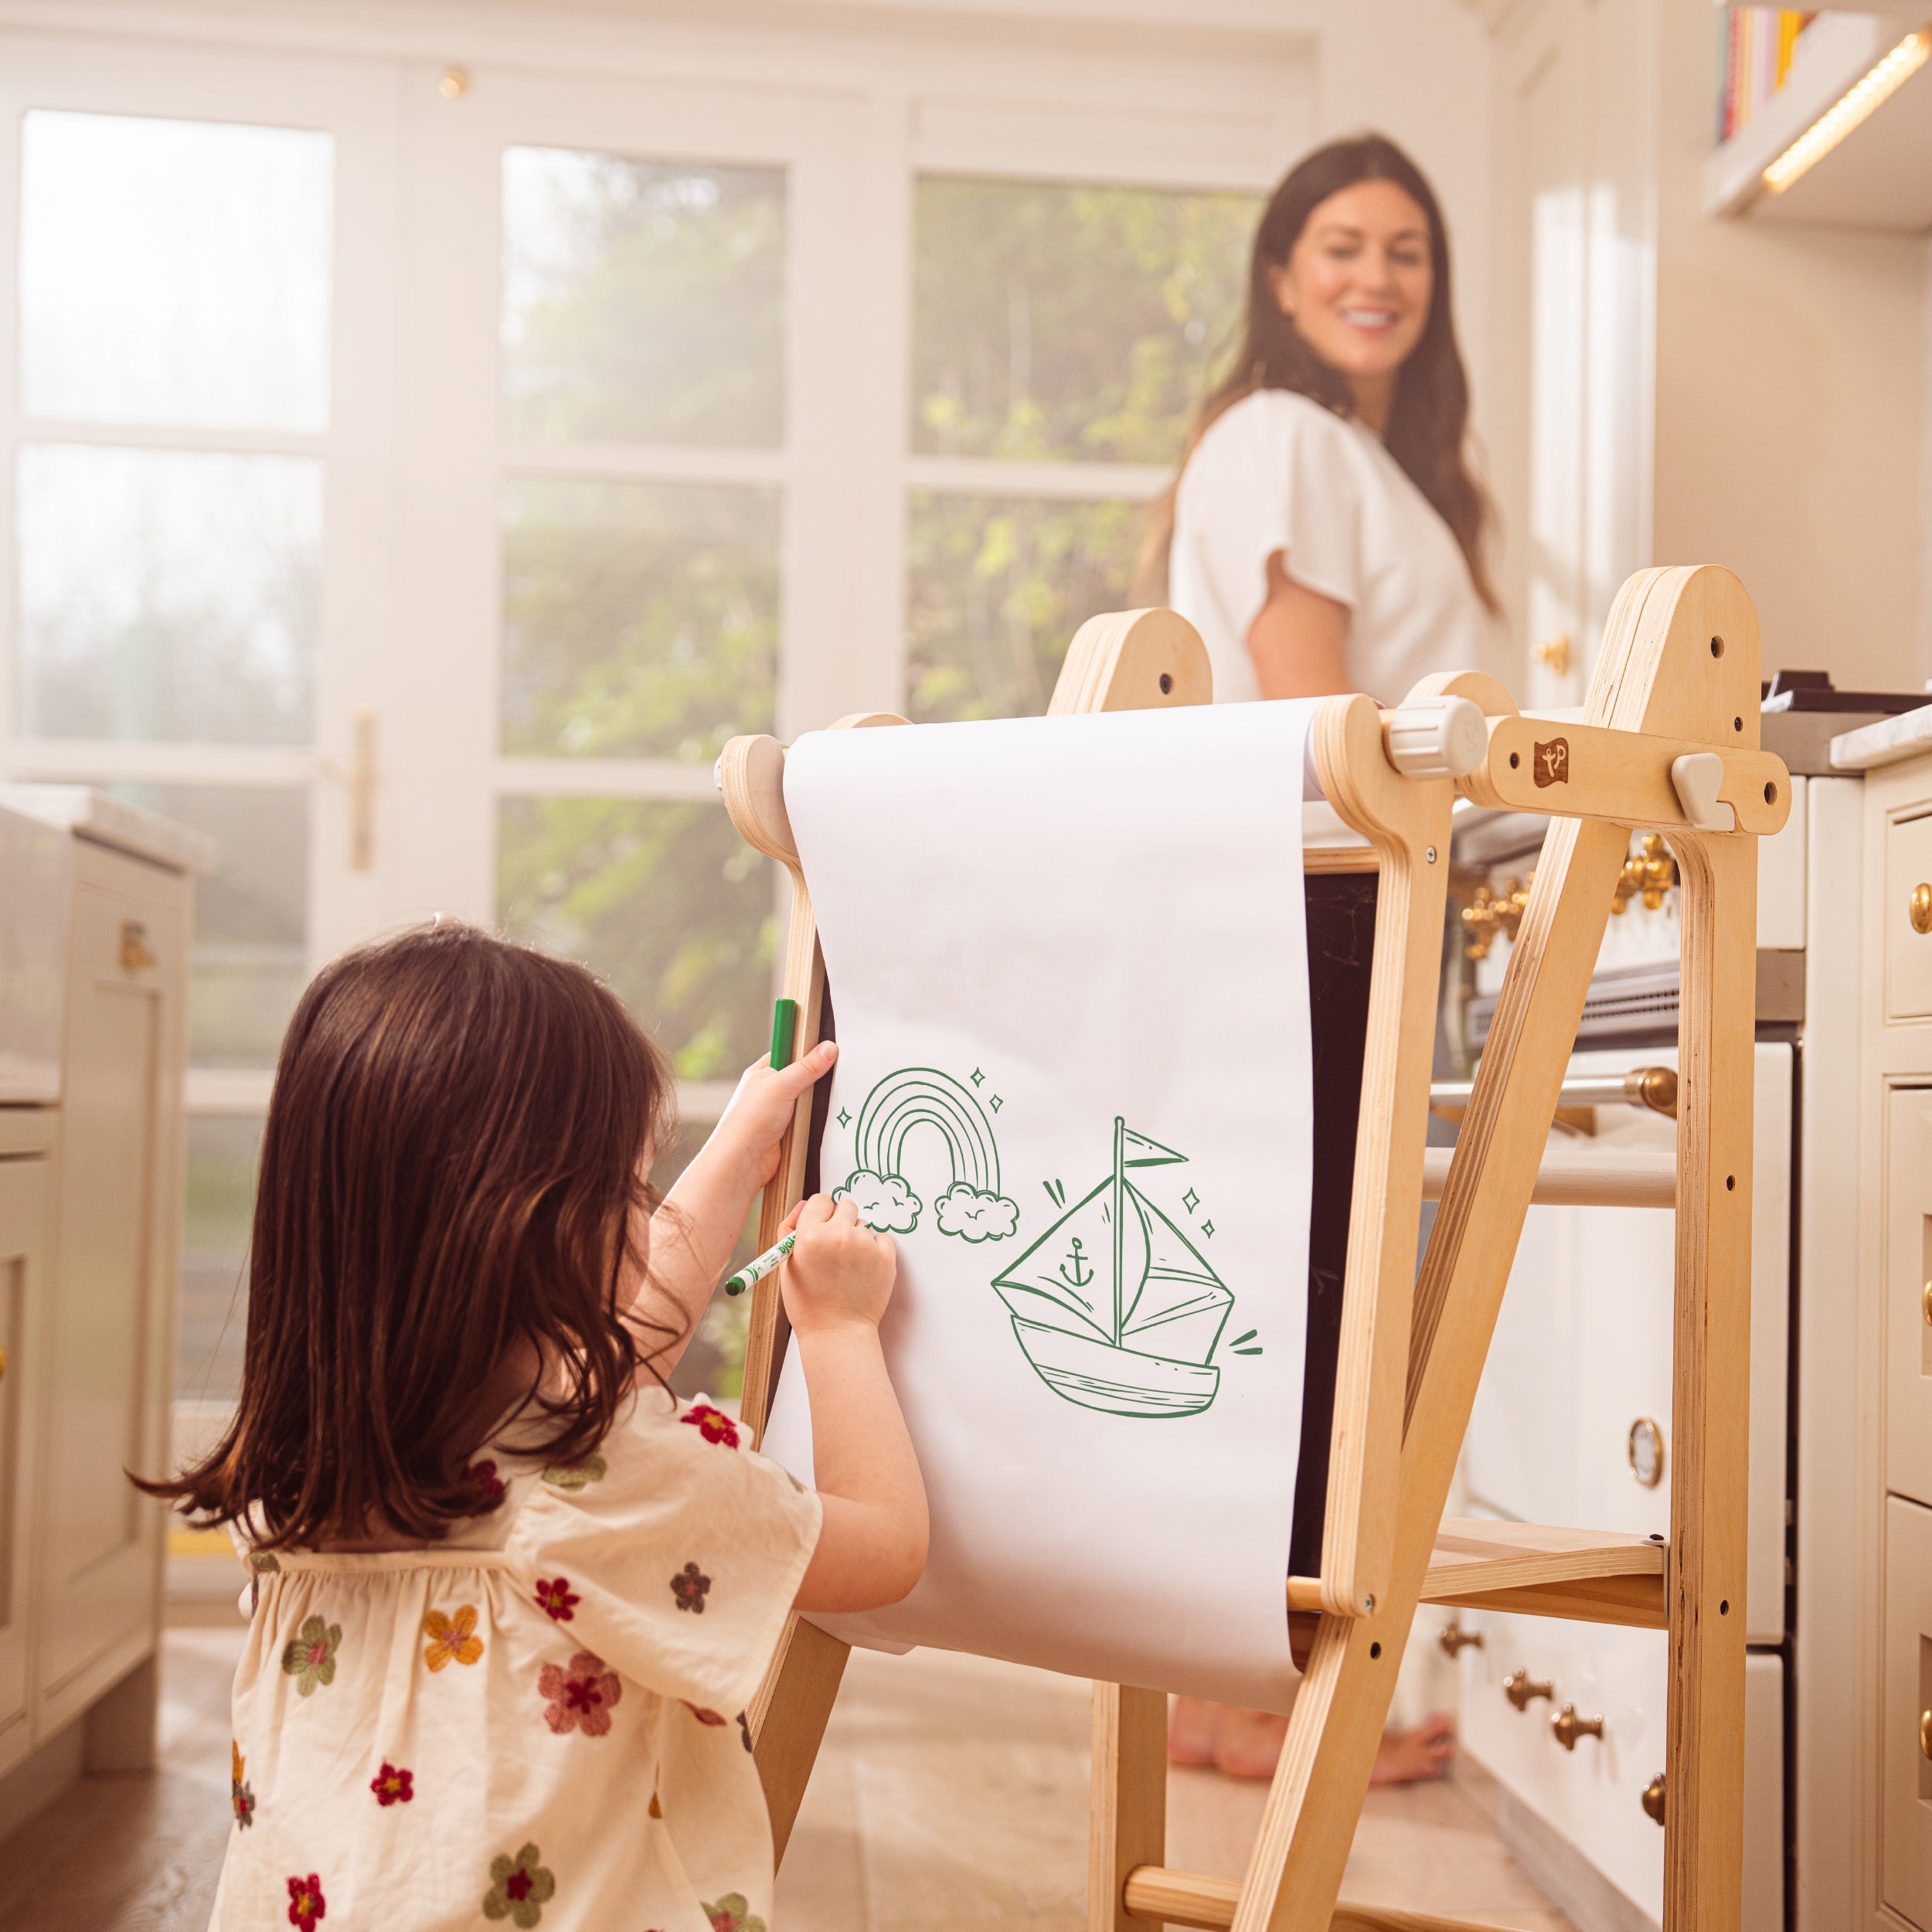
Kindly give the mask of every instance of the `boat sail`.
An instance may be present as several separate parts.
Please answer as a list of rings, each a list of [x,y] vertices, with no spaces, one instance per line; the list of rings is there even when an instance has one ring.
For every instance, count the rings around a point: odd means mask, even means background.
[[[1211,1361],[1234,1299],[1179,1226],[1126,1177],[1127,1168],[1177,1162],[1186,1158],[1127,1131],[1116,1118],[1113,1172],[1069,1209],[992,1284],[1009,1308],[1019,1345],[1040,1378],[1063,1400],[1107,1413],[1150,1419],[1182,1417],[1205,1410],[1217,1395],[1220,1371]]]

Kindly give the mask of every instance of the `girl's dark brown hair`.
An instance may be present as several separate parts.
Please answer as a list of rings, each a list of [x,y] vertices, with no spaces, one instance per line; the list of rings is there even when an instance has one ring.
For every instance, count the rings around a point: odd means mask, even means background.
[[[1482,554],[1493,512],[1488,495],[1468,464],[1465,447],[1469,411],[1469,386],[1454,329],[1449,245],[1439,203],[1424,175],[1403,150],[1383,135],[1371,134],[1332,142],[1304,157],[1280,183],[1260,219],[1251,256],[1242,341],[1226,375],[1211,389],[1196,414],[1185,447],[1181,471],[1209,427],[1233,406],[1258,389],[1284,389],[1304,394],[1342,417],[1353,413],[1352,395],[1345,376],[1319,359],[1280,306],[1270,277],[1285,265],[1315,208],[1333,195],[1365,180],[1390,181],[1414,200],[1427,217],[1432,265],[1432,297],[1422,335],[1400,369],[1383,440],[1389,452],[1447,525],[1464,556],[1475,590],[1492,612],[1499,607]],[[1136,596],[1146,603],[1165,600],[1179,472],[1156,504],[1138,571]]]
[[[505,1406],[532,1396],[538,1450],[555,1461],[587,1455],[606,1434],[646,1355],[642,1325],[618,1306],[631,1210],[655,1200],[637,1167],[648,1138],[665,1142],[674,1087],[662,1061],[613,994],[584,969],[457,923],[441,923],[350,952],[324,969],[305,992],[284,1040],[267,1121],[250,1251],[245,1366],[239,1413],[213,1453],[172,1481],[141,1485],[216,1523],[248,1516],[260,1546],[274,1549],[389,1533],[431,1541],[488,1499],[464,1467],[497,1416],[487,1389],[520,1342],[549,1368],[543,1386],[509,1388]]]

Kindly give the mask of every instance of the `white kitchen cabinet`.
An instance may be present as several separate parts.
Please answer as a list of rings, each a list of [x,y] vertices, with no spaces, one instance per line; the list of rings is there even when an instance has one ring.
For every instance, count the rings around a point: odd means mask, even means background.
[[[59,839],[55,890],[14,898],[0,882],[0,998],[14,998],[13,978],[31,978],[32,1009],[47,1022],[10,1061],[23,1078],[0,1089],[0,1821],[12,1822],[51,1800],[81,1766],[128,1770],[152,1761],[166,1510],[131,1486],[127,1473],[159,1474],[167,1453],[182,1179],[182,1108],[192,866],[203,842],[78,787],[0,787],[0,819],[25,820]],[[30,847],[44,860],[44,840],[0,839],[0,858]],[[55,1053],[58,1080],[46,1080],[48,1051]],[[41,983],[57,971],[57,994]]]

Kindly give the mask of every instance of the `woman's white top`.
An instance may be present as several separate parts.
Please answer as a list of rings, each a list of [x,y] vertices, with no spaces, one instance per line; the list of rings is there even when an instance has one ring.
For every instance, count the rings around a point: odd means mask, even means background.
[[[1490,668],[1492,627],[1451,529],[1371,429],[1295,392],[1271,388],[1253,393],[1224,413],[1207,430],[1186,464],[1179,485],[1170,560],[1170,604],[1199,630],[1210,653],[1216,702],[1254,700],[1261,695],[1246,640],[1267,598],[1267,560],[1278,552],[1292,580],[1350,608],[1346,659],[1350,687],[1393,704],[1430,672]]]

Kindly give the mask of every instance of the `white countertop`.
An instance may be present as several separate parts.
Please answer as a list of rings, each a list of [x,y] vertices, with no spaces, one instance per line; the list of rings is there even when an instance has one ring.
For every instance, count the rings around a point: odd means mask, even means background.
[[[1867,771],[1932,753],[1932,702],[1925,706],[1835,736],[1831,742],[1831,762],[1836,770]]]
[[[0,784],[0,807],[172,869],[206,873],[213,869],[219,850],[215,842],[202,834],[86,786],[56,784]]]

